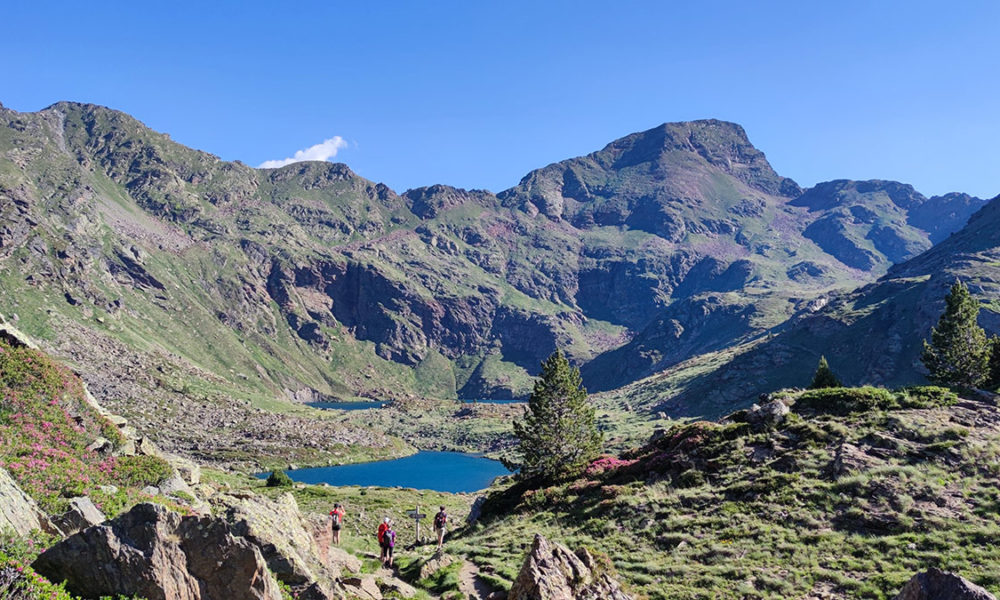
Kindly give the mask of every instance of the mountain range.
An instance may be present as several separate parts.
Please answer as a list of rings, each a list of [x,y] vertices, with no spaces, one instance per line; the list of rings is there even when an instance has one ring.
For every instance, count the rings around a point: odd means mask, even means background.
[[[693,414],[744,401],[774,378],[804,377],[823,351],[846,379],[894,383],[917,375],[912,362],[916,335],[930,327],[943,287],[955,277],[973,276],[973,291],[993,294],[991,225],[998,205],[959,192],[927,198],[908,185],[889,181],[830,181],[806,189],[776,173],[739,125],[713,120],[666,124],[616,140],[597,152],[529,172],[516,186],[497,194],[438,185],[400,192],[358,176],[343,164],[302,162],[275,169],[256,169],[182,146],[124,113],[97,106],[62,102],[33,114],[0,109],[0,312],[74,364],[99,394],[111,368],[140,403],[144,388],[165,383],[147,371],[184,369],[238,398],[286,397],[298,400],[359,396],[375,397],[500,398],[526,395],[539,362],[560,346],[580,366],[590,391],[618,389],[662,410]],[[706,365],[752,370],[790,354],[768,377],[751,378],[728,399],[691,400],[725,372]],[[667,399],[656,382],[677,381],[672,372],[688,381],[686,392]],[[854,348],[863,332],[888,332],[862,353]],[[68,330],[83,347],[60,343]],[[734,352],[732,364],[718,357]]]

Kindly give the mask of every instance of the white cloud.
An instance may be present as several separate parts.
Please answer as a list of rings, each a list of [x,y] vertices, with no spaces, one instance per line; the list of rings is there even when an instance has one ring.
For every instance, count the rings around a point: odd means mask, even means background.
[[[312,146],[303,150],[296,151],[292,157],[278,160],[269,160],[260,164],[258,168],[278,168],[293,163],[305,161],[326,161],[336,156],[339,150],[347,147],[347,142],[339,136],[335,136],[320,143]]]

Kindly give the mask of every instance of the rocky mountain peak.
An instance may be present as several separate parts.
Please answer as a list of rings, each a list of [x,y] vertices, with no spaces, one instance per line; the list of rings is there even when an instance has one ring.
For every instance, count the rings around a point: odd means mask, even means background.
[[[769,164],[764,154],[753,146],[742,127],[737,124],[713,119],[696,121],[669,123],[613,141],[600,151],[550,165],[527,174],[517,186],[498,195],[508,205],[555,219],[565,219],[584,226],[593,221],[601,225],[621,225],[633,214],[660,210],[649,203],[660,205],[665,201],[695,202],[699,201],[716,202],[741,188],[747,192],[790,198],[797,197],[802,190],[793,180],[779,176]],[[719,184],[728,177],[732,184]],[[603,207],[610,202],[614,203],[614,207]]]
[[[406,191],[403,195],[409,205],[412,212],[423,219],[433,218],[442,212],[461,205],[472,203],[482,206],[497,205],[497,198],[487,190],[468,190],[440,184],[417,188]]]

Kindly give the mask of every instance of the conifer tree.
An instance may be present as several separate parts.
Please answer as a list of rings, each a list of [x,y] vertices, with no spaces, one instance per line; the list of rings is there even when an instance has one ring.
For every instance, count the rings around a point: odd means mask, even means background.
[[[535,382],[524,419],[514,423],[514,432],[520,442],[517,452],[521,459],[520,467],[522,474],[529,476],[539,475],[550,480],[559,473],[571,473],[581,468],[599,454],[604,439],[596,426],[594,409],[589,405],[579,370],[571,367],[562,351],[558,350],[543,362],[540,376]]]
[[[988,389],[995,390],[1000,388],[1000,336],[994,335],[989,339],[990,354],[987,380],[983,385]]]
[[[936,384],[972,387],[981,384],[988,376],[990,349],[984,330],[978,326],[979,304],[960,281],[956,281],[945,298],[946,308],[937,325],[932,329],[930,341],[925,340],[921,360],[929,372],[928,379]]]
[[[818,366],[811,383],[807,389],[815,389],[841,387],[842,385],[829,366],[825,356],[821,356]]]

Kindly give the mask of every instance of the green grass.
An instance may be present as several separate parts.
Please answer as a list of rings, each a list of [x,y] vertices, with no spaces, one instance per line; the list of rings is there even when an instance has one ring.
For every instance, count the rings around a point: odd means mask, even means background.
[[[587,545],[607,553],[627,584],[647,598],[800,598],[823,590],[847,597],[891,599],[914,573],[932,566],[954,571],[996,593],[1000,588],[1000,547],[993,542],[1000,531],[995,479],[1000,469],[1000,443],[990,427],[958,426],[952,420],[975,421],[973,410],[988,422],[1000,422],[999,410],[986,404],[953,413],[954,396],[939,388],[913,388],[875,397],[890,400],[866,410],[833,414],[802,401],[807,394],[785,392],[794,411],[779,429],[758,431],[740,422],[676,424],[650,445],[624,453],[622,466],[543,486],[520,484],[493,489],[487,508],[488,518],[455,534],[455,549],[481,565],[489,565],[507,585],[514,579],[527,541],[537,532],[572,548]],[[872,398],[868,390],[839,390],[840,398]]]

